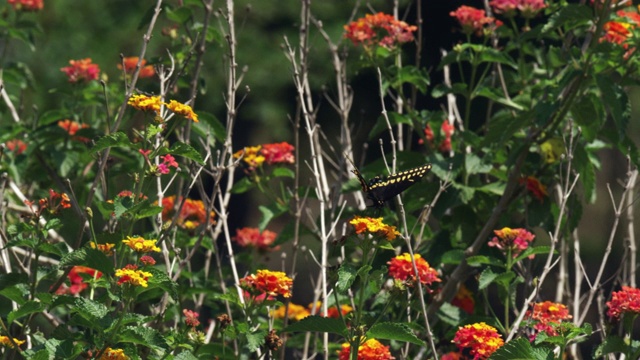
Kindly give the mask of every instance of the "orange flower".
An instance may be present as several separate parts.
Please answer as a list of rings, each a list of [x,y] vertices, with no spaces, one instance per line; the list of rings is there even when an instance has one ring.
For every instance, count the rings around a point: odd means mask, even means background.
[[[113,349],[109,347],[107,347],[107,348],[102,354],[98,360],[128,360],[131,358],[126,355],[122,349]]]
[[[386,225],[382,222],[383,218],[379,218],[361,217],[355,216],[349,223],[355,227],[356,234],[362,234],[366,232],[372,233],[381,236],[385,237],[388,241],[394,240],[400,233],[397,231],[395,226]]]
[[[138,94],[137,95],[133,95],[128,99],[128,104],[138,110],[145,111],[154,111],[157,115],[160,111],[160,108],[162,103],[159,96],[149,96]]]
[[[19,155],[23,153],[26,149],[27,148],[27,144],[21,140],[19,139],[15,139],[7,141],[5,143],[6,148],[10,151],[15,152],[15,155]]]
[[[410,254],[407,252],[392,259],[387,263],[389,266],[389,275],[394,278],[394,279],[412,284],[416,281],[416,278]],[[425,285],[430,285],[434,282],[440,282],[437,271],[429,266],[428,262],[423,259],[420,254],[415,254],[414,257],[419,276],[420,282]]]
[[[55,294],[69,294],[76,295],[78,294],[88,287],[88,285],[85,280],[80,274],[85,274],[96,279],[101,277],[102,273],[94,269],[88,267],[82,266],[74,266],[70,271],[67,276],[70,282],[70,286],[68,288],[64,287],[59,287]]]
[[[521,228],[512,229],[507,227],[500,230],[494,230],[494,232],[497,236],[492,239],[488,244],[491,247],[496,247],[501,250],[510,250],[515,257],[528,248],[529,244],[535,239],[535,235]]]
[[[610,21],[604,24],[604,35],[600,38],[600,42],[606,41],[612,43],[616,44],[621,45],[626,49],[629,44],[625,44],[626,40],[631,37],[630,24],[617,21]]]
[[[361,18],[344,26],[345,31],[345,37],[351,40],[355,46],[362,44],[366,49],[376,45],[392,50],[398,46],[407,42],[414,41],[413,32],[417,30],[417,26],[411,26],[403,21],[396,20],[392,15],[388,15],[381,12],[376,14],[368,14],[363,18]]]
[[[8,0],[8,4],[12,5],[12,6],[15,10],[30,11],[35,11],[42,10],[44,6],[43,0]]]
[[[473,314],[475,305],[475,301],[472,294],[464,284],[461,284],[459,288],[457,293],[451,303],[453,305],[463,310],[469,314]]]
[[[260,153],[262,147],[259,145],[252,147],[247,147],[234,153],[233,157],[237,159],[241,157],[244,162],[249,165],[249,170],[252,170],[262,165],[266,158]]]
[[[461,352],[467,350],[474,360],[483,359],[487,359],[491,354],[504,345],[504,342],[500,335],[494,327],[490,326],[483,322],[462,326],[456,333],[454,339],[452,342],[457,345]]]
[[[11,348],[14,348],[14,343],[19,346],[20,346],[26,342],[25,340],[20,340],[15,338],[11,339],[14,341],[12,342],[10,338],[6,336],[0,335],[0,345]]]
[[[270,165],[282,163],[287,163],[292,164],[296,161],[293,153],[294,147],[286,142],[281,142],[283,143],[264,144],[260,151],[264,157],[266,162]]]
[[[236,229],[236,235],[233,239],[242,247],[252,246],[262,250],[268,249],[274,242],[277,236],[277,233],[267,230],[263,230],[262,234],[258,228],[254,228],[244,227],[246,228]]]
[[[361,344],[358,348],[358,353],[357,360],[394,360],[395,358],[390,354],[389,346],[385,346],[375,339],[370,339]],[[342,344],[342,349],[339,353],[339,360],[350,360],[350,345],[351,344],[347,343]]]
[[[640,314],[640,289],[626,286],[622,286],[622,290],[614,293],[613,291],[611,301],[607,302],[606,304],[609,309],[606,314],[613,319],[618,319],[625,313]]]
[[[451,138],[455,130],[455,126],[449,123],[449,119],[444,119],[441,126],[441,135],[442,140],[438,147],[439,151],[443,153],[449,153],[452,149]],[[427,124],[424,129],[425,138],[426,138],[430,146],[433,147],[434,137],[434,133],[429,124]],[[425,142],[421,139],[419,139],[419,144],[423,144]]]
[[[291,289],[293,281],[283,272],[264,270],[258,270],[256,274],[252,274],[240,280],[241,285],[248,290],[252,290],[258,293],[263,293],[269,296],[274,296],[281,295],[287,298],[291,297]]]
[[[137,270],[137,266],[129,264],[122,268],[116,270],[115,275],[117,277],[119,277],[117,284],[121,285],[125,283],[131,284],[137,286],[148,287],[148,278],[153,276],[151,273],[139,270]]]
[[[134,73],[140,57],[125,57],[123,60],[124,70],[127,75],[131,75]],[[153,65],[146,65],[147,61],[143,58],[140,62],[141,69],[138,75],[139,78],[146,78],[151,77],[156,74]],[[122,70],[123,68],[122,64],[117,64],[118,69]]]
[[[197,114],[192,110],[191,106],[178,102],[172,99],[169,103],[165,103],[168,109],[177,114],[182,116],[195,122],[199,122]]]
[[[207,222],[206,209],[204,203],[200,200],[186,199],[183,204],[176,222],[177,226],[187,230],[192,230]],[[162,203],[162,220],[166,222],[172,220],[174,216],[175,196],[164,197]],[[211,210],[209,218],[210,224],[215,224],[215,213]],[[183,201],[181,197],[179,201]]]
[[[97,249],[102,252],[106,255],[109,256],[113,255],[113,251],[112,250],[115,246],[116,245],[112,243],[98,244],[97,244],[92,241],[90,245],[92,249]]]
[[[69,82],[73,83],[77,83],[81,81],[88,82],[97,79],[99,75],[100,71],[98,64],[93,64],[91,58],[86,58],[79,60],[69,60],[70,66],[64,67],[59,69],[67,75]]]
[[[541,184],[539,180],[533,176],[526,176],[528,177],[521,178],[519,182],[526,185],[527,190],[532,193],[532,195],[536,198],[541,202],[544,200],[544,197],[548,196],[547,189],[545,185]]]
[[[76,140],[85,143],[89,142],[89,138],[79,136],[75,136],[78,130],[83,129],[89,128],[89,124],[81,124],[77,122],[67,119],[58,121],[58,126],[65,130],[69,134],[73,140]]]
[[[71,207],[70,199],[66,193],[58,193],[51,189],[49,191],[49,199],[40,199],[39,203],[42,209],[49,208],[51,213],[56,213],[60,209],[67,209]]]
[[[450,16],[456,18],[462,27],[462,32],[469,35],[473,33],[477,35],[482,35],[485,26],[495,23],[495,19],[491,17],[487,17],[484,10],[462,5],[455,11],[450,12]]]
[[[147,240],[142,237],[136,236],[134,237],[128,236],[127,239],[122,240],[122,244],[123,243],[128,246],[133,250],[140,253],[146,253],[154,251],[155,252],[160,252],[161,250],[156,244],[157,240],[153,239]]]
[[[322,308],[322,301],[317,301],[315,305],[315,313],[313,307],[313,303],[309,304],[308,307],[309,311],[312,311],[314,315],[317,314],[324,317],[333,318],[340,318],[340,312],[344,316],[353,311],[353,308],[349,305],[344,304],[340,305],[340,311],[335,304],[333,306],[329,306],[327,310],[327,314],[326,316],[321,312]]]
[[[536,322],[533,328],[539,332],[545,331],[550,336],[554,336],[559,335],[555,329],[555,326],[560,324],[563,320],[567,320],[572,318],[566,306],[562,304],[549,301],[533,304],[533,309],[527,311],[526,315]],[[532,338],[535,339],[535,334]]]
[[[285,305],[279,307],[275,310],[270,313],[274,318],[283,319],[285,316],[285,310],[288,318],[294,320],[298,321],[310,315],[310,312],[305,307],[295,304],[291,303],[288,305],[288,309]]]

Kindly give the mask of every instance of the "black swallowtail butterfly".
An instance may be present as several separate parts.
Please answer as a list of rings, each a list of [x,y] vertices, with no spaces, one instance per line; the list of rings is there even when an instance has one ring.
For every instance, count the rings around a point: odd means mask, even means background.
[[[384,203],[402,192],[415,183],[427,173],[431,168],[431,164],[427,164],[422,166],[394,174],[383,179],[379,176],[376,176],[367,183],[357,168],[354,167],[352,171],[358,179],[362,187],[362,191],[366,193],[368,198],[373,201],[373,207],[378,208],[384,207]]]

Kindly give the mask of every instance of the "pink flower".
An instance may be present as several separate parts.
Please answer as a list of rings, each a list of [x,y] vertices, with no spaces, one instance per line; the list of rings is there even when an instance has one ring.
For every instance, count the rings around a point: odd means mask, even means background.
[[[187,309],[183,309],[183,313],[185,317],[185,321],[186,325],[190,326],[193,328],[197,327],[200,323],[199,319],[198,321],[199,313]]]
[[[87,82],[94,80],[98,78],[100,72],[100,68],[97,64],[93,64],[91,58],[87,58],[79,60],[69,60],[70,66],[64,67],[59,69],[67,75],[69,82],[73,83],[77,83],[82,81]]]
[[[288,163],[292,164],[296,161],[293,153],[294,147],[286,142],[281,143],[267,144],[263,145],[260,151],[264,157],[267,164],[271,165],[281,163]]]
[[[468,34],[474,33],[477,35],[482,35],[485,26],[495,23],[495,19],[491,17],[487,17],[484,10],[462,5],[455,11],[450,12],[450,16],[455,17],[461,25],[463,33]],[[499,26],[501,24],[497,23],[495,24]]]
[[[497,236],[492,239],[488,244],[489,246],[497,248],[504,251],[509,250],[512,252],[513,257],[517,257],[522,252],[527,249],[530,243],[535,239],[535,235],[522,228],[511,229],[511,228],[506,227],[500,230],[494,230],[494,232]],[[532,254],[529,258],[533,258]]]

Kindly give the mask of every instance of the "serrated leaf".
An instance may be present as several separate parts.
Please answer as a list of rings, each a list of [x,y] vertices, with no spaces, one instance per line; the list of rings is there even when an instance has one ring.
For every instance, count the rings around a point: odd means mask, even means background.
[[[190,145],[182,142],[177,142],[169,149],[169,153],[187,158],[194,161],[200,165],[204,165],[203,159],[200,153],[194,148]]]
[[[480,275],[478,281],[478,290],[482,290],[489,286],[498,276],[498,274],[493,272],[491,269],[485,269]]]
[[[99,302],[92,300],[84,298],[79,297],[74,300],[74,304],[73,311],[82,317],[90,322],[95,322],[100,319],[104,318],[108,313],[108,308],[103,304]]]
[[[198,360],[198,357],[194,356],[190,351],[183,351],[174,357],[174,360]]]
[[[378,323],[371,327],[367,332],[367,337],[371,338],[393,340],[415,344],[421,346],[426,346],[426,344],[416,336],[413,332],[406,324],[400,323],[382,322],[384,323]]]
[[[346,338],[348,334],[345,324],[340,319],[332,318],[327,318],[319,316],[309,316],[301,320],[288,326],[282,332],[323,332],[337,334]]]
[[[68,254],[62,257],[59,264],[60,267],[73,266],[80,265],[89,267],[97,270],[103,273],[109,274],[114,272],[113,262],[103,253],[99,250],[83,247]]]
[[[153,275],[149,282],[150,287],[156,286],[166,291],[173,299],[177,301],[178,297],[178,287],[176,283],[170,279],[166,273],[156,268],[151,267],[145,270],[149,272]]]
[[[45,305],[42,302],[30,300],[19,306],[19,308],[10,312],[7,317],[7,321],[10,325],[16,320],[31,314],[41,312],[45,309]]]
[[[245,335],[247,339],[247,345],[248,349],[252,352],[254,352],[259,348],[265,343],[265,337],[267,334],[266,330],[260,330],[254,333],[246,333]]]
[[[29,280],[27,275],[23,273],[10,273],[6,274],[0,274],[0,289],[5,289],[5,288],[19,284],[27,284]]]
[[[49,360],[53,359],[53,355],[49,353],[50,352],[46,349],[42,349],[34,353],[28,353],[28,351],[25,351],[25,356],[29,358],[27,359],[34,360]]]
[[[490,172],[493,168],[492,164],[483,163],[483,160],[478,156],[472,153],[470,153],[465,155],[465,167],[467,174],[471,175],[472,174],[485,174]]]
[[[18,284],[16,285],[0,289],[0,295],[1,295],[15,302],[19,305],[23,304],[26,300],[26,296],[28,292],[25,285]]]
[[[587,6],[575,4],[568,4],[552,14],[551,15],[542,29],[542,32],[550,32],[560,27],[565,27],[565,30],[584,26],[591,23],[593,20],[593,10]]]
[[[530,343],[526,338],[521,337],[510,341],[494,352],[489,359],[494,360],[549,360],[553,359],[552,349],[540,348],[533,348]]]
[[[125,133],[121,132],[116,132],[116,133],[104,136],[99,139],[98,140],[93,148],[90,149],[90,154],[94,154],[107,148],[112,147],[132,147],[133,145]]]
[[[454,326],[458,326],[461,322],[464,314],[462,309],[449,303],[443,303],[439,309],[438,308],[437,314],[438,318],[445,323]]]
[[[156,330],[152,328],[144,326],[132,326],[124,328],[119,334],[119,338],[118,342],[132,343],[148,347],[157,351],[163,351],[169,347],[162,335]]]
[[[338,270],[338,280],[336,286],[337,291],[341,293],[346,293],[352,285],[356,278],[356,269],[352,266],[343,262]]]

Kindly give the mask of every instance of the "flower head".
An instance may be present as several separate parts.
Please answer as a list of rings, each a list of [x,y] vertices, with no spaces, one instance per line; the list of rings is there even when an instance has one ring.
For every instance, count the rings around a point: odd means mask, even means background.
[[[58,121],[58,126],[65,130],[69,134],[73,140],[76,140],[85,143],[89,142],[88,138],[75,135],[79,130],[89,128],[89,124],[81,124],[77,122],[67,119]]]
[[[168,109],[177,114],[182,116],[195,122],[199,122],[198,116],[189,105],[183,104],[172,99],[169,103],[165,103]]]
[[[155,252],[159,252],[162,250],[156,246],[157,239],[151,239],[147,240],[142,237],[138,236],[133,236],[135,237],[128,236],[127,239],[122,240],[123,243],[128,246],[133,250],[139,253],[146,253],[154,251]]]
[[[331,318],[339,318],[348,314],[354,310],[350,305],[342,304],[339,309],[335,304],[327,308],[327,314],[321,313],[322,307],[322,302],[318,300],[315,304],[315,311],[314,308],[314,303],[309,304],[308,307],[309,311],[313,314],[318,314],[321,316]]]
[[[254,292],[263,293],[269,296],[274,296],[281,295],[287,298],[291,297],[291,288],[294,281],[283,272],[264,270],[258,270],[256,274],[252,274],[244,278],[240,279],[240,284],[245,288]]]
[[[408,252],[403,254],[399,255],[387,262],[389,266],[389,275],[394,278],[394,279],[412,284],[416,282],[416,276],[411,259],[411,256]],[[437,271],[429,266],[428,262],[423,259],[420,254],[415,254],[414,257],[419,276],[418,277],[421,283],[425,285],[430,285],[434,282],[440,282]]]
[[[93,278],[101,278],[102,274],[101,272],[91,268],[83,266],[74,266],[70,271],[67,276],[71,284],[69,288],[67,289],[69,294],[76,295],[82,291],[87,288],[88,284],[84,281],[86,280],[79,274],[86,274]]]
[[[271,314],[274,318],[283,319],[285,316],[286,311],[287,318],[298,321],[310,315],[309,310],[303,306],[292,303],[289,303],[288,307],[283,305],[272,311]]]
[[[451,304],[463,310],[469,314],[473,314],[475,305],[475,300],[470,290],[463,284],[461,284],[454,298],[452,299]]]
[[[524,18],[530,19],[534,17],[543,9],[547,7],[543,0],[519,0],[518,8]]]
[[[71,207],[70,199],[66,193],[58,193],[51,189],[49,189],[49,198],[42,198],[38,201],[39,205],[38,213],[40,213],[46,209],[48,209],[49,213],[53,214],[57,213],[60,209],[67,209]]]
[[[157,264],[154,258],[148,255],[144,255],[140,257],[140,261],[143,265],[150,266]]]
[[[344,26],[345,31],[345,37],[349,39],[357,46],[362,44],[366,50],[374,46],[380,46],[393,51],[397,46],[414,40],[413,32],[417,30],[417,26],[409,26],[406,22],[395,19],[392,15],[388,15],[381,12],[376,14],[368,14],[363,18],[358,19]]]
[[[233,157],[237,159],[242,157],[242,160],[248,165],[250,170],[254,169],[261,166],[264,163],[265,159],[264,155],[261,154],[260,151],[262,147],[259,145],[252,147],[247,147],[234,153]]]
[[[286,142],[282,142],[283,143],[264,144],[260,150],[261,153],[264,157],[266,162],[270,165],[284,163],[292,164],[296,161],[293,153],[294,147]]]
[[[153,276],[151,273],[143,271],[137,269],[137,266],[129,264],[122,268],[116,270],[115,275],[117,277],[119,277],[117,284],[121,285],[125,283],[131,284],[137,286],[148,287],[148,279]]]
[[[511,17],[515,16],[520,0],[491,0],[489,3],[493,12],[497,14],[501,14],[507,17]]]
[[[361,217],[355,216],[349,223],[354,226],[356,234],[362,234],[366,232],[379,235],[384,237],[390,241],[395,239],[400,233],[397,231],[395,226],[387,225],[382,222],[383,218],[379,218]]]
[[[522,228],[511,229],[511,228],[506,227],[500,230],[494,230],[495,236],[488,244],[489,246],[497,248],[504,251],[508,250],[512,251],[513,257],[517,257],[522,252],[527,249],[530,243],[535,239],[535,235]]]
[[[87,82],[97,79],[99,75],[100,71],[98,64],[93,64],[91,58],[87,58],[79,60],[69,60],[70,66],[64,67],[59,69],[66,74],[70,83],[77,83],[82,81]]]
[[[124,353],[124,350],[120,349],[112,349],[111,347],[107,347],[98,360],[127,360],[131,359]]]
[[[483,322],[462,326],[456,333],[454,339],[452,342],[457,345],[461,352],[467,350],[474,360],[487,359],[491,354],[504,345],[504,342],[500,335],[494,327],[490,326]]]
[[[10,151],[15,153],[15,155],[19,155],[23,153],[27,148],[27,144],[23,141],[19,139],[13,139],[5,142],[6,149]]]
[[[390,354],[389,346],[385,346],[376,339],[368,339],[358,347],[358,360],[391,360],[396,359]],[[342,344],[342,349],[339,353],[339,360],[350,360],[350,345],[351,344],[347,343]]]
[[[625,313],[640,314],[640,289],[626,286],[623,286],[621,291],[613,292],[611,300],[605,304],[609,309],[606,314],[613,319],[618,319]]]
[[[129,99],[127,103],[131,106],[138,110],[145,111],[154,112],[159,115],[161,104],[162,104],[161,100],[159,96],[148,96],[140,94],[132,95]]]
[[[185,199],[179,214],[176,220],[176,224],[177,226],[187,230],[192,230],[207,222],[207,217],[205,205],[201,200]],[[175,213],[174,211],[175,205],[175,196],[164,197],[162,203],[162,220],[166,222],[172,221]],[[208,218],[210,224],[215,224],[215,213],[211,211]],[[183,201],[181,197],[179,201]]]
[[[156,74],[153,65],[146,65],[147,61],[143,58],[140,62],[140,71],[138,75],[139,79],[151,77]],[[132,75],[135,71],[137,65],[139,61],[139,57],[125,57],[123,60],[124,70],[127,75]],[[121,70],[123,69],[123,65],[118,63],[117,67]]]
[[[43,0],[8,0],[8,4],[12,5],[15,10],[24,11],[38,11],[43,9],[44,5]]]
[[[463,5],[455,11],[450,12],[450,16],[456,18],[462,28],[462,32],[469,35],[473,33],[477,35],[482,35],[484,29],[487,26],[495,23],[495,19],[491,17],[487,17],[485,14],[485,10],[475,8]]]
[[[444,119],[441,126],[441,136],[442,140],[438,146],[438,150],[442,153],[449,153],[452,149],[452,144],[451,139],[453,134],[455,130],[455,126],[450,123],[448,119]],[[424,129],[424,133],[428,143],[432,148],[434,145],[434,133],[429,124],[427,124]],[[424,142],[421,138],[418,143],[423,144]]]
[[[566,306],[562,304],[549,301],[534,304],[532,310],[527,311],[526,316],[528,316],[535,322],[534,329],[540,332],[544,331],[550,336],[554,336],[558,335],[555,326],[559,325],[563,320],[567,320],[572,318]]]
[[[170,167],[178,168],[180,166],[179,165],[175,159],[171,154],[167,154],[159,157],[162,159],[162,163],[161,163],[157,165],[157,169],[160,174],[169,174],[170,170]]]
[[[113,255],[113,250],[112,250],[115,246],[116,245],[112,243],[98,244],[97,244],[92,241],[91,243],[90,241],[90,245],[92,249],[96,249],[100,251],[106,255],[109,256]]]
[[[547,187],[541,183],[536,177],[532,176],[526,176],[528,177],[521,178],[519,182],[526,185],[526,189],[537,199],[542,202],[547,195],[548,197]]]
[[[246,228],[236,229],[236,235],[233,239],[242,247],[252,246],[262,250],[269,249],[274,242],[277,236],[277,233],[267,230],[260,232],[259,228],[254,228],[244,227]]]
[[[8,336],[0,335],[0,345],[11,348],[15,348],[14,343],[19,346],[20,346],[26,342],[25,340],[21,340],[14,338],[10,339]]]
[[[188,309],[183,309],[183,314],[185,317],[185,324],[194,328],[201,324],[199,320],[198,321],[199,313],[193,311]]]

